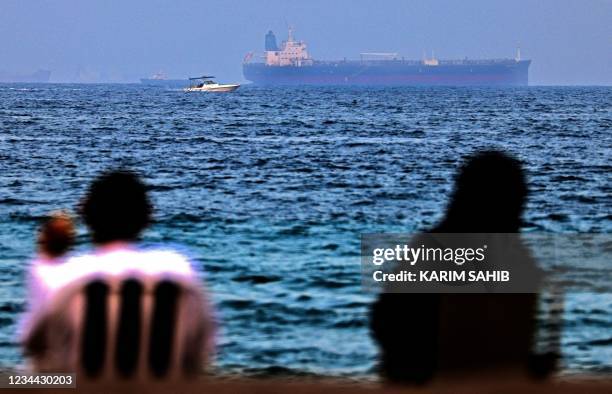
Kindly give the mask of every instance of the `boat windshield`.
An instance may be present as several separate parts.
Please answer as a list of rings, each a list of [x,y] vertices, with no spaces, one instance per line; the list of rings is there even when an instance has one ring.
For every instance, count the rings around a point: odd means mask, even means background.
[[[209,85],[216,84],[215,80],[203,78],[190,78],[191,81],[192,79],[191,87],[197,88],[201,88],[205,86],[205,85]]]

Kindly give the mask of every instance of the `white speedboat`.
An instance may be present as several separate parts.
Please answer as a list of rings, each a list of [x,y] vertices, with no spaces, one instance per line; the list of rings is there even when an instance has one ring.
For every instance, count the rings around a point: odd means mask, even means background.
[[[241,86],[238,84],[220,84],[214,81],[212,76],[203,76],[199,77],[189,78],[190,82],[190,86],[183,91],[188,92],[231,92],[239,88]]]

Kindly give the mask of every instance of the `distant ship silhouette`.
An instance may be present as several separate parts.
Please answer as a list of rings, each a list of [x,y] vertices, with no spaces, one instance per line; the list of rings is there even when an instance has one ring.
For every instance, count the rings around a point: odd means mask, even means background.
[[[51,72],[47,70],[39,70],[35,72],[30,74],[24,74],[12,73],[0,71],[0,83],[45,83],[49,82]]]
[[[142,84],[152,86],[157,86],[171,88],[184,88],[189,87],[190,80],[186,78],[184,79],[168,79],[165,73],[161,71],[154,74],[154,75],[149,78],[141,78],[140,81]]]

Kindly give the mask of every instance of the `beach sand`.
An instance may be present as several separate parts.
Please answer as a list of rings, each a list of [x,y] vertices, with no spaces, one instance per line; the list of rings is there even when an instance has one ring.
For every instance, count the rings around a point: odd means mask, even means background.
[[[513,379],[497,379],[490,377],[475,379],[449,379],[418,387],[396,387],[375,383],[338,381],[331,379],[304,381],[276,379],[200,379],[189,382],[140,383],[127,383],[119,384],[106,382],[90,383],[77,383],[77,389],[52,389],[53,392],[122,393],[144,392],[149,393],[200,393],[231,394],[242,393],[265,394],[271,393],[316,394],[338,393],[367,394],[420,393],[455,394],[472,393],[485,394],[489,393],[502,394],[508,393],[533,394],[551,393],[560,394],[595,394],[612,392],[612,380],[604,380],[574,379],[570,380],[550,380],[538,382]],[[14,389],[20,393],[41,393],[39,389]],[[12,389],[3,389],[3,393],[13,391]]]

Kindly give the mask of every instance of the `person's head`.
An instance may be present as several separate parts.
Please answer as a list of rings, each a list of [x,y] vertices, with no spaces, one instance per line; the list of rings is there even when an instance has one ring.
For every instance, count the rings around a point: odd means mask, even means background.
[[[72,219],[68,213],[62,211],[58,211],[51,214],[42,225],[39,231],[38,242],[39,252],[44,255],[50,258],[56,258],[62,256],[71,248],[75,240],[75,231]]]
[[[117,241],[135,241],[150,222],[151,218],[152,208],[147,196],[146,187],[135,173],[125,170],[115,170],[104,173],[92,183],[82,204],[81,209],[82,216],[91,233],[94,243],[101,244]]]
[[[452,195],[445,219],[441,226],[462,232],[516,232],[520,230],[521,217],[528,190],[522,165],[518,160],[500,151],[490,150],[476,153],[467,159],[460,169],[456,178],[454,191]]]

